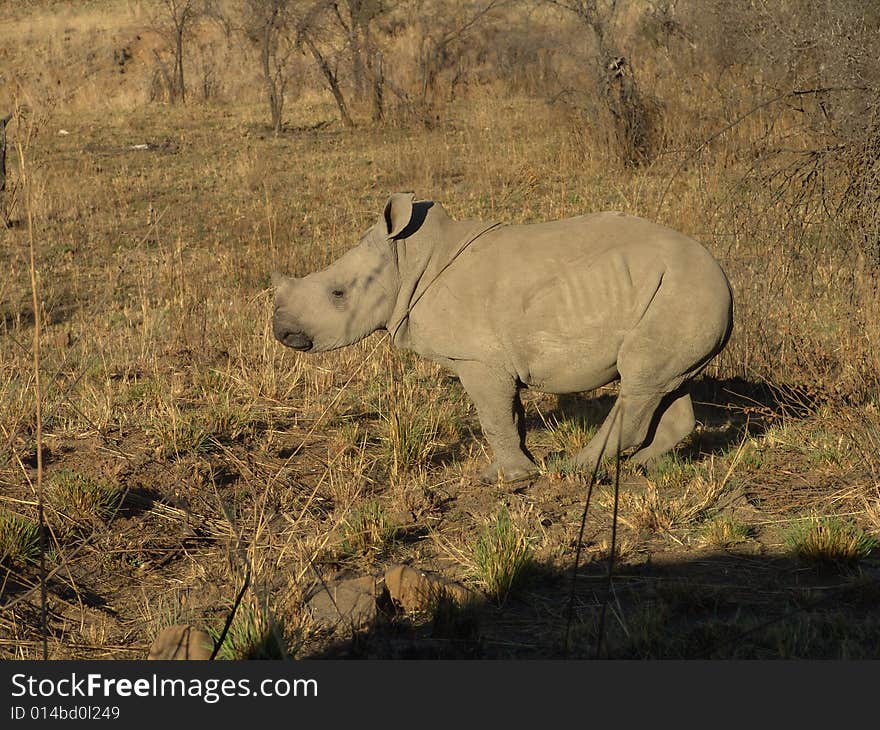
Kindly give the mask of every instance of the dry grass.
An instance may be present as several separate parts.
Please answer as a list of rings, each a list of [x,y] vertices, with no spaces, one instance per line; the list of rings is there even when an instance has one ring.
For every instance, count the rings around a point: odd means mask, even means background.
[[[751,537],[752,531],[749,526],[729,516],[717,516],[705,522],[702,531],[702,538],[708,546],[726,549],[740,544],[747,541]]]
[[[377,555],[387,551],[393,543],[398,530],[380,503],[376,502],[369,502],[352,509],[343,522],[343,528],[342,549],[344,553],[358,555]]]

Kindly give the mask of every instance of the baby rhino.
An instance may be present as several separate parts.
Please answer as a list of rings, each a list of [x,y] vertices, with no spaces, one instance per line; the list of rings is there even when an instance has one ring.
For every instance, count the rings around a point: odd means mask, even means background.
[[[593,440],[574,457],[585,469],[595,468],[604,455],[635,448],[633,460],[644,465],[670,449],[696,426],[688,383],[725,346],[732,329],[732,293],[724,272],[706,249],[688,236],[637,217],[610,211],[532,225],[504,225],[452,220],[439,203],[415,200],[411,193],[392,194],[376,223],[362,235],[357,245],[326,269],[301,278],[277,278],[273,326],[277,340],[302,352],[323,352],[353,344],[377,330],[387,329],[395,346],[410,349],[453,370],[475,403],[484,433],[495,454],[482,479],[522,480],[538,472],[526,448],[519,390],[528,386],[554,395],[588,391],[620,379],[619,396]]]

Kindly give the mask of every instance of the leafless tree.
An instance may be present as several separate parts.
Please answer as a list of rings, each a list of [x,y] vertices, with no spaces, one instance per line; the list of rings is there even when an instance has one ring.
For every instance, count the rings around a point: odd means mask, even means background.
[[[380,121],[384,115],[382,54],[377,47],[373,30],[374,23],[387,9],[387,4],[381,0],[347,0],[343,3],[334,3],[334,14],[344,34],[350,58],[354,96],[362,102],[369,96],[371,103],[373,121]]]
[[[840,0],[824,3],[796,0],[761,1],[745,7],[734,0],[682,0],[680,11],[704,55],[704,65],[736,70],[739,82],[753,100],[752,109],[766,114],[771,119],[785,118],[785,124],[767,124],[761,139],[751,139],[751,162],[745,180],[771,196],[772,207],[743,209],[740,218],[766,228],[774,225],[785,231],[790,244],[805,250],[816,245],[845,245],[850,252],[860,252],[880,275],[880,18],[875,0]],[[823,229],[834,231],[830,237],[816,234]]]
[[[170,71],[160,56],[155,54],[160,73],[166,85],[170,101],[185,103],[186,93],[184,70],[184,52],[185,44],[197,20],[202,13],[204,5],[202,0],[160,0],[158,8],[151,18],[152,28],[168,43],[172,56],[172,67]]]
[[[273,128],[277,134],[281,129],[285,98],[292,79],[293,57],[301,53],[311,57],[333,97],[344,125],[351,128],[354,124],[346,97],[344,69],[346,59],[351,62],[355,92],[364,86],[368,75],[375,77],[374,66],[369,57],[372,45],[369,25],[382,6],[377,0],[351,0],[341,3],[330,0],[241,0],[242,27],[245,35],[259,50],[260,66]],[[374,118],[381,118],[381,91],[376,91],[374,105]]]
[[[341,17],[337,3],[330,0],[316,0],[304,15],[299,26],[299,39],[302,46],[312,56],[332,95],[339,111],[340,117],[345,127],[354,127],[354,122],[349,112],[339,75],[340,62],[344,51],[344,42],[339,44],[338,33],[333,27]]]
[[[291,81],[291,57],[299,51],[299,34],[303,19],[296,14],[296,3],[286,0],[244,0],[243,26],[246,36],[259,47],[260,66],[273,129],[276,134],[280,133],[283,123],[283,113],[286,93]]]
[[[584,28],[592,34],[596,46],[595,73],[599,95],[613,121],[614,129],[622,159],[628,164],[637,165],[647,161],[651,158],[650,139],[650,120],[649,109],[640,91],[629,60],[615,41],[612,27],[620,3],[616,0],[546,0],[550,4],[574,16]]]
[[[308,34],[304,38],[304,43],[312,55],[318,67],[325,79],[337,105],[344,126],[353,127],[354,123],[348,111],[347,104],[339,82],[337,70],[327,59],[312,36]]]
[[[426,121],[432,117],[437,103],[437,84],[441,74],[460,65],[468,42],[479,28],[492,17],[493,11],[508,3],[504,0],[484,0],[479,2],[461,3],[434,3],[433,12],[421,14],[422,38],[418,61],[419,86],[414,99]]]

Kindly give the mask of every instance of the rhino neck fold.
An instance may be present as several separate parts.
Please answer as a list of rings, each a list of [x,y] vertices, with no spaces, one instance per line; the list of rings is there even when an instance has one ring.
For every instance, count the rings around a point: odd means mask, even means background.
[[[397,241],[397,260],[400,285],[396,302],[387,326],[394,345],[401,348],[412,348],[412,343],[410,335],[410,314],[418,306],[429,306],[430,298],[423,295],[453,259],[472,240],[494,225],[475,221],[454,221],[445,216],[437,220],[429,216],[422,227],[411,237]]]

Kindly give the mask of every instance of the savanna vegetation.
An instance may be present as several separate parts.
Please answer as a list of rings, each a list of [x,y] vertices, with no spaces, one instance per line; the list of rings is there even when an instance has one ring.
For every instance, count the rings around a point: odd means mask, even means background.
[[[343,656],[397,657],[870,658],[879,657],[880,381],[880,8],[867,0],[425,0],[0,1],[0,121],[6,117],[5,181],[0,197],[0,657],[143,658],[161,627],[186,622],[218,638],[235,605],[219,658]],[[431,363],[390,348],[383,332],[338,352],[308,357],[284,348],[271,337],[271,271],[301,275],[333,261],[376,219],[389,193],[408,190],[441,202],[453,216],[528,223],[610,208],[640,215],[692,234],[718,257],[733,284],[736,306],[733,339],[697,383],[698,430],[671,456],[646,472],[613,463],[595,484],[568,460],[607,412],[614,388],[563,398],[525,392],[531,447],[543,469],[532,484],[482,486],[475,478],[487,455],[474,408],[456,380]],[[307,606],[311,592],[341,576],[375,576],[401,562],[466,587],[467,601],[444,595],[415,611],[380,595],[369,621],[326,627]]]

